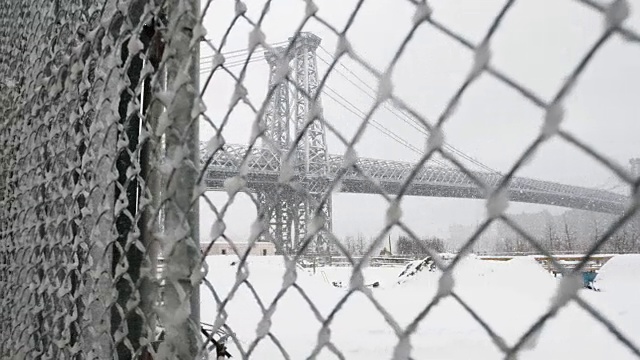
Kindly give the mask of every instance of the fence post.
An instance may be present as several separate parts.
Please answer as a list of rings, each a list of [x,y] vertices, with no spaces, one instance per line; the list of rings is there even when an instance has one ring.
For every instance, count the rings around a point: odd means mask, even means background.
[[[166,282],[164,290],[165,316],[164,320],[166,340],[161,346],[160,351],[161,358],[194,359],[198,357],[201,345],[199,310],[200,303],[199,290],[201,273],[200,266],[201,253],[199,245],[199,214],[198,203],[195,197],[200,166],[198,118],[194,118],[192,110],[199,107],[199,42],[194,39],[194,32],[199,25],[199,17],[200,7],[199,0],[170,0],[167,9],[169,24],[166,48],[168,52],[167,63],[167,93],[172,97],[168,100],[166,138],[166,165],[167,170],[165,214],[165,242],[163,248],[165,259],[164,273]]]
[[[158,126],[158,120],[164,110],[163,106],[153,93],[164,90],[164,69],[160,67],[164,48],[161,32],[158,28],[160,24],[166,21],[165,14],[161,12],[158,17],[143,27],[148,45],[148,61],[155,70],[157,83],[153,84],[152,77],[148,77],[144,80],[141,104],[144,121],[143,126],[146,130],[149,137],[142,145],[140,170],[142,178],[146,185],[147,194],[142,196],[148,197],[149,204],[143,209],[140,227],[140,241],[145,247],[147,256],[146,263],[149,269],[148,277],[144,278],[140,286],[140,308],[146,316],[147,336],[153,347],[157,338],[154,308],[159,296],[160,289],[157,283],[158,279],[158,265],[159,245],[156,236],[160,231],[160,217],[158,213],[162,195],[162,175],[159,164],[161,157],[161,138],[155,133]],[[147,348],[143,354],[143,359],[151,359],[151,349]]]

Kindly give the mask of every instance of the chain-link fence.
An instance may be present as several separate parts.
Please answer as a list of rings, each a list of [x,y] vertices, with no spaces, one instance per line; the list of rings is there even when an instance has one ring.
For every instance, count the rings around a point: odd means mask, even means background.
[[[410,29],[384,71],[380,71],[352,48],[347,35],[365,1],[357,1],[343,27],[337,28],[322,16],[322,2],[305,1],[304,17],[282,20],[297,24],[296,30],[282,43],[269,43],[262,27],[274,2],[266,1],[257,20],[247,15],[247,4],[235,0],[233,16],[222,20],[226,30],[220,40],[208,37],[204,20],[217,6],[214,0],[86,0],[12,1],[0,3],[0,228],[0,356],[4,359],[189,359],[220,356],[253,357],[267,341],[274,347],[268,358],[324,357],[361,358],[341,350],[331,336],[337,318],[352,298],[362,295],[387,325],[384,341],[391,343],[382,356],[404,359],[425,355],[411,354],[412,344],[425,340],[414,335],[438,303],[453,299],[484,331],[487,342],[506,358],[514,358],[538,338],[545,324],[569,303],[576,304],[606,328],[632,354],[640,358],[639,341],[628,336],[580,295],[574,281],[591,256],[637,213],[639,178],[562,128],[563,103],[596,53],[615,36],[638,47],[640,35],[624,24],[630,10],[626,0],[605,5],[589,0],[575,1],[604,19],[603,30],[551,99],[546,100],[491,64],[491,41],[516,1],[506,1],[479,42],[473,43],[431,16],[432,8],[424,1],[407,0],[414,12]],[[508,342],[454,288],[453,273],[484,231],[495,222],[504,222],[542,254],[549,255],[545,247],[504,212],[509,200],[557,205],[616,214],[617,219],[591,246],[576,268],[567,272],[556,261],[549,265],[565,275],[552,306],[542,310],[524,332]],[[441,272],[434,294],[417,299],[418,313],[398,320],[364,281],[363,269],[376,257],[391,230],[398,228],[417,241],[418,236],[402,219],[402,199],[412,195],[487,199],[487,216],[453,258],[444,261],[433,249],[423,248]],[[464,155],[444,142],[444,127],[471,85],[486,74],[544,111],[544,126],[505,174],[465,164]],[[473,65],[438,119],[427,119],[393,92],[392,76],[413,35],[427,25],[473,53]],[[562,139],[602,164],[628,185],[632,196],[515,177],[516,172],[551,138]],[[376,194],[388,201],[386,222],[373,241],[356,258],[332,230],[332,195],[337,191]],[[391,107],[428,138],[426,150],[413,146],[420,158],[414,163],[359,158],[354,150],[366,129],[374,127],[392,137],[393,133],[372,119],[377,109]],[[362,112],[354,136],[343,136],[338,125],[325,116],[320,97],[341,97],[325,83],[331,74],[350,71],[339,63],[346,58],[367,70],[378,82],[371,90],[371,107]],[[330,306],[316,290],[305,289],[302,264],[322,258],[338,257],[350,266],[350,283]],[[239,193],[254,202],[258,215],[245,245],[227,236],[225,215]],[[271,273],[272,267],[255,268],[277,284],[272,296],[264,296],[264,280],[251,280],[248,264],[257,248],[265,254],[273,250],[261,243],[273,244],[281,272]],[[228,145],[222,133],[241,106],[251,118],[251,135],[247,145]],[[253,88],[244,83],[250,66],[261,53],[269,67],[266,97],[252,98]],[[207,114],[206,90],[222,78],[232,82],[228,92],[212,95],[230,102],[216,118]],[[337,37],[337,49],[328,60],[318,55],[321,39],[304,28],[313,21]],[[222,244],[236,256],[231,274],[205,254]],[[244,311],[257,322],[252,336],[241,335],[228,318]],[[226,41],[242,22],[249,48],[244,52],[227,52]],[[309,323],[295,329],[301,333],[283,340],[287,319],[280,314],[290,308],[294,318],[310,316]],[[200,203],[216,215],[210,234],[200,236]],[[343,156],[330,155],[326,134],[336,137],[346,150]],[[227,191],[228,198],[218,207],[205,195],[208,190]],[[295,295],[304,306],[297,310],[290,297]],[[318,58],[328,66],[324,75],[318,69]],[[209,134],[202,137],[201,125],[209,127]],[[356,326],[346,338],[364,330]],[[211,55],[201,62],[201,51]]]

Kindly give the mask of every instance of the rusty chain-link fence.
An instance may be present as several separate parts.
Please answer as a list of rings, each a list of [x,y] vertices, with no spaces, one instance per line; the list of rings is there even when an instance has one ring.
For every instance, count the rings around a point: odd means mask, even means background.
[[[572,302],[586,311],[640,359],[639,340],[629,338],[580,296],[571,282],[592,255],[638,212],[638,178],[561,128],[563,103],[598,50],[613,37],[622,37],[628,46],[640,46],[640,35],[624,25],[630,10],[626,1],[614,1],[606,6],[591,0],[576,1],[602,17],[604,24],[600,36],[548,101],[491,65],[491,41],[515,1],[506,1],[477,45],[432,18],[429,3],[410,0],[415,12],[410,29],[385,71],[379,71],[353,49],[346,35],[365,1],[358,0],[343,28],[336,28],[319,14],[324,3],[305,0],[305,16],[294,21],[299,25],[289,39],[273,39],[260,28],[273,1],[267,1],[256,20],[247,15],[249,3],[237,2],[222,39],[210,39],[203,20],[217,5],[213,0],[89,0],[13,1],[0,3],[0,351],[1,359],[187,359],[224,357],[222,342],[232,343],[235,358],[250,358],[261,342],[273,342],[281,358],[297,358],[270,328],[278,325],[273,315],[287,293],[300,294],[320,329],[303,352],[309,357],[332,353],[338,358],[348,358],[330,338],[334,318],[350,297],[363,293],[395,334],[394,359],[411,358],[411,337],[432,308],[446,298],[452,298],[469,313],[505,357],[514,358],[561,308]],[[549,252],[504,212],[509,200],[554,204],[615,214],[618,219],[602,233],[577,267],[564,277],[558,300],[513,343],[505,341],[453,288],[452,271],[481,235],[496,220],[509,225],[543,255]],[[428,248],[442,272],[437,293],[422,302],[421,311],[402,326],[365,285],[362,270],[394,227],[417,239],[415,232],[401,220],[403,198],[410,195],[486,198],[487,216],[452,261],[444,263]],[[473,170],[444,144],[443,127],[468,89],[483,74],[495,78],[545,112],[543,128],[506,174]],[[427,25],[474,53],[473,66],[438,119],[427,119],[393,92],[392,74],[416,30]],[[589,155],[629,185],[630,196],[521,178],[514,175],[549,138],[560,138]],[[429,138],[416,164],[358,158],[354,147],[368,127],[381,127],[371,119],[375,110],[391,104]],[[361,257],[355,258],[331,230],[332,194],[337,191],[380,194],[388,203],[387,222]],[[378,80],[371,108],[364,112],[354,136],[348,138],[322,113],[321,96],[340,96],[324,85],[328,76],[339,69],[342,57],[358,63]],[[350,286],[327,314],[317,308],[313,297],[297,282],[298,262],[306,255],[344,255],[352,265]],[[282,283],[273,299],[263,299],[249,277],[246,261],[260,242],[271,242],[284,260]],[[259,211],[245,248],[225,235],[225,214],[239,193],[246,193]],[[240,338],[226,320],[241,288],[249,288],[261,317],[254,338]],[[234,277],[222,292],[204,254],[217,244],[225,243],[238,255]],[[222,133],[239,105],[252,112],[251,138],[247,145],[227,145]],[[243,82],[254,54],[262,53],[269,66],[268,95],[252,103],[252,89]],[[317,22],[339,39],[323,77],[318,70],[319,37],[303,30],[309,21]],[[220,118],[209,117],[203,95],[221,77],[234,84],[228,92],[214,95],[230,102]],[[250,48],[240,54],[226,52],[227,38],[240,22],[253,29],[245,34]],[[207,247],[200,248],[199,204],[203,203],[216,215]],[[347,149],[343,156],[328,154],[326,133],[336,137]],[[229,195],[222,206],[215,206],[205,195],[206,190],[223,190]],[[214,135],[200,136],[203,123],[211,128]],[[212,55],[201,62],[201,51]]]

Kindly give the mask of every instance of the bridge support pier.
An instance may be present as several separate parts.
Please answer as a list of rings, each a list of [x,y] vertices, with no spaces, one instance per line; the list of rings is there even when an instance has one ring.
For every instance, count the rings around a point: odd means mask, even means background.
[[[259,241],[272,241],[276,244],[277,254],[315,253],[326,254],[331,248],[327,232],[331,230],[331,205],[330,201],[323,206],[321,211],[325,221],[324,228],[310,239],[309,243],[302,251],[301,249],[307,239],[308,226],[318,207],[321,194],[304,195],[283,187],[258,192],[258,216],[267,226],[267,231],[262,234]]]
[[[294,228],[293,223],[295,216],[295,208],[291,206],[292,201],[288,200],[282,189],[275,189],[257,193],[258,203],[258,218],[267,225],[266,231],[260,237],[259,241],[273,241],[276,245],[277,253],[290,253],[292,248],[295,246],[294,240],[296,237],[293,233]]]

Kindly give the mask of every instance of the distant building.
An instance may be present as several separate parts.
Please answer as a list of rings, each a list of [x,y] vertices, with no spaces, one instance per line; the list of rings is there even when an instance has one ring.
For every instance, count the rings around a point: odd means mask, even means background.
[[[251,249],[250,255],[267,256],[275,255],[276,250],[275,245],[271,242],[255,242]],[[237,256],[229,243],[223,240],[218,240],[212,245],[207,254],[208,255],[232,255]],[[243,254],[248,247],[248,243],[244,242],[233,242],[239,254]],[[207,250],[210,244],[211,243],[201,243],[201,249],[203,252]]]

